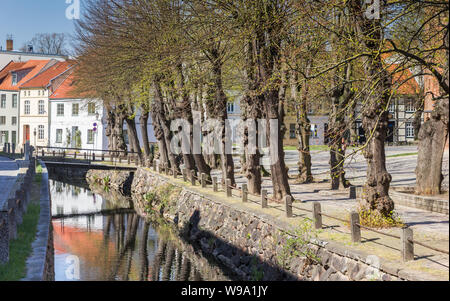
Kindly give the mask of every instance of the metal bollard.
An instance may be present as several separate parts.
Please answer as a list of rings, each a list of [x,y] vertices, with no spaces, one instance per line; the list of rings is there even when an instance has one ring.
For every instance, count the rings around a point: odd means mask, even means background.
[[[248,202],[248,188],[247,184],[242,184],[242,202]]]
[[[191,185],[194,186],[196,185],[195,176],[195,171],[193,170],[190,171]]]
[[[186,182],[187,182],[187,172],[186,168],[183,168],[182,171],[183,181]]]
[[[352,212],[350,218],[351,234],[353,243],[354,242],[361,242],[361,229],[359,225],[360,221],[359,213],[357,212]]]
[[[218,192],[218,181],[217,177],[213,177],[212,179],[213,185],[213,190],[214,192]]]
[[[317,202],[314,202],[313,205],[313,218],[315,225],[315,229],[321,229],[322,227],[322,221],[321,208],[321,204]]]
[[[285,197],[285,201],[286,215],[288,218],[293,217],[292,199],[292,197],[288,195],[286,196]]]
[[[206,188],[207,185],[206,180],[206,175],[207,174],[203,173],[201,175],[201,184],[202,188]]]
[[[225,183],[226,187],[227,198],[228,197],[232,197],[232,190],[231,183],[231,179],[226,179]]]
[[[267,192],[266,190],[262,190],[261,192],[261,196],[262,208],[266,208],[268,207]]]
[[[412,241],[413,239],[413,231],[410,227],[406,227],[402,229],[401,239],[402,249],[402,259],[404,262],[414,260],[414,245]]]

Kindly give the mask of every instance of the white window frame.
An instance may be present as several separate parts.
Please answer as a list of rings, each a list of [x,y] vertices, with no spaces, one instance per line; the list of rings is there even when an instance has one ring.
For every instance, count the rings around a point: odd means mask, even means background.
[[[65,113],[65,110],[64,106],[65,108],[64,104],[57,104],[57,111],[56,113],[58,117],[63,117]],[[61,109],[62,107],[62,111]]]
[[[6,108],[6,94],[1,94],[0,101],[0,108]]]
[[[39,125],[38,128],[38,140],[44,140],[45,138],[45,126],[43,125]]]
[[[414,127],[412,122],[406,122],[405,125],[405,134],[406,138],[414,138]]]
[[[56,139],[55,143],[61,144],[63,139],[63,130],[61,129],[56,129]]]
[[[29,100],[25,100],[24,103],[24,115],[30,115],[31,113],[31,107],[30,102]]]

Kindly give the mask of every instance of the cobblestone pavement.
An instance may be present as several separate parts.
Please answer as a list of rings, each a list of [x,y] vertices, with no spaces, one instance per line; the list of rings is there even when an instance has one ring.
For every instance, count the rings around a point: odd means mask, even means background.
[[[417,146],[397,146],[393,147],[386,147],[386,153],[387,169],[393,178],[391,186],[413,186],[416,180],[415,171],[417,163]],[[365,159],[360,152],[346,159],[345,169],[347,178],[354,184],[360,185],[364,183],[366,174],[366,169],[367,165]],[[312,172],[315,177],[321,179],[329,178],[329,151],[312,151]],[[290,169],[289,174],[293,176],[297,174],[298,151],[286,151],[285,159],[287,164]],[[448,151],[444,155],[443,167],[444,181],[444,185],[448,190],[449,180],[449,155]],[[347,150],[347,155],[351,154],[351,150]],[[407,154],[415,154],[413,155],[406,155]]]
[[[4,203],[6,202],[9,195],[11,189],[15,183],[19,168],[18,164],[13,160],[0,156],[0,209],[3,208]]]

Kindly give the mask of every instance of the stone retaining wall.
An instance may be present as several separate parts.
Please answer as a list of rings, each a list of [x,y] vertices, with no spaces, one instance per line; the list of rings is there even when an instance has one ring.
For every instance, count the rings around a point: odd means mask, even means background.
[[[34,173],[34,160],[30,160],[28,161],[22,161],[18,162],[21,168],[18,174],[16,181],[9,194],[7,201],[3,203],[0,209],[0,265],[9,262],[9,252],[10,240],[17,238],[17,228],[23,223],[23,216],[25,213],[30,200],[30,192],[28,188],[32,184]]]
[[[178,185],[168,178],[156,174],[147,169],[139,168],[134,175],[132,186],[132,196],[136,211],[144,217],[153,211],[158,211],[169,221],[173,222],[184,236],[192,243],[197,245],[206,253],[210,254],[238,275],[244,280],[339,280],[343,281],[354,280],[424,280],[405,270],[398,269],[374,256],[369,256],[332,242],[321,241],[313,239],[306,243],[301,243],[297,236],[286,234],[293,231],[291,226],[262,213],[225,201],[218,197],[200,194],[182,185]]]

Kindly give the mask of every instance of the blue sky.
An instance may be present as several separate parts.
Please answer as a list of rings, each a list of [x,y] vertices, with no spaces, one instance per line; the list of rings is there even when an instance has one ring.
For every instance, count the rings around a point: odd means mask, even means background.
[[[40,33],[65,33],[71,35],[74,33],[74,21],[66,18],[66,9],[71,4],[66,4],[66,0],[0,0],[0,46],[6,49],[6,36],[12,33],[14,41],[14,49],[16,50],[23,46],[28,41],[32,39],[35,34]]]

